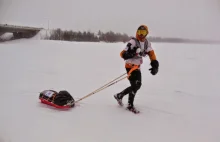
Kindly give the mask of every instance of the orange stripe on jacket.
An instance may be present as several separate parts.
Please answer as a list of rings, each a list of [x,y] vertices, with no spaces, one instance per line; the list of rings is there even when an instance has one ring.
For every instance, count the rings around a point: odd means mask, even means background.
[[[148,52],[149,57],[151,61],[154,60],[156,60],[156,56],[154,50],[152,50]]]
[[[123,54],[125,51],[126,50],[122,50],[120,53],[120,57],[123,58]]]

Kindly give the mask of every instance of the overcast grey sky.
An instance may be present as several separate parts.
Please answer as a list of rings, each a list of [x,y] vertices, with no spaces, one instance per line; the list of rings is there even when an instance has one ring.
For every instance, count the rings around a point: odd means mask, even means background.
[[[137,28],[140,24],[146,24],[149,28],[150,35],[153,36],[180,37],[198,39],[220,39],[220,0],[0,0],[0,23],[17,24],[31,26],[39,26],[47,28],[48,20],[50,28],[56,28],[77,30],[81,30],[99,31],[97,30],[107,31],[112,30],[116,32],[126,33],[130,35],[134,35]]]

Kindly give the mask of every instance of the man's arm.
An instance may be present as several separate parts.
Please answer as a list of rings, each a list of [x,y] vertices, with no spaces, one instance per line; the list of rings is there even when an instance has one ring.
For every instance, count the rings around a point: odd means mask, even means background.
[[[132,38],[127,44],[125,48],[125,49],[120,52],[120,56],[125,60],[132,58],[136,55],[136,49],[135,44],[136,44],[134,40]]]
[[[152,68],[148,69],[150,70],[152,75],[156,75],[158,71],[159,66],[159,62],[158,61],[155,53],[151,45],[151,43],[148,44],[147,54],[148,54],[151,61],[150,65],[151,65]]]

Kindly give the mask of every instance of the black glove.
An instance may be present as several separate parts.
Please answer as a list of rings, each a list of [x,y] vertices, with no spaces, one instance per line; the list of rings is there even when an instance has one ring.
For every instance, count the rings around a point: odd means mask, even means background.
[[[123,59],[126,60],[130,58],[133,58],[134,57],[136,53],[125,51],[123,54]]]
[[[130,58],[133,58],[136,54],[137,47],[133,47],[133,49],[131,49],[131,43],[129,43],[127,44],[128,50],[124,52],[122,56],[123,56],[124,60],[126,60]]]
[[[158,73],[159,63],[157,60],[153,60],[152,62],[151,60],[151,64],[152,68],[148,69],[150,70],[152,75],[156,75]]]

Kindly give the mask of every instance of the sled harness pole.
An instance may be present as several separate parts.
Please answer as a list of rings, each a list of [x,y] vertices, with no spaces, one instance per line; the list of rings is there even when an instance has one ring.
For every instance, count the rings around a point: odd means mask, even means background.
[[[125,73],[123,74],[111,81],[101,87],[94,91],[83,97],[76,101],[74,102],[76,103],[94,94],[100,91],[105,89],[110,86],[126,78],[127,78],[127,76],[123,77],[123,76],[127,74]],[[124,78],[121,78],[122,77]]]

